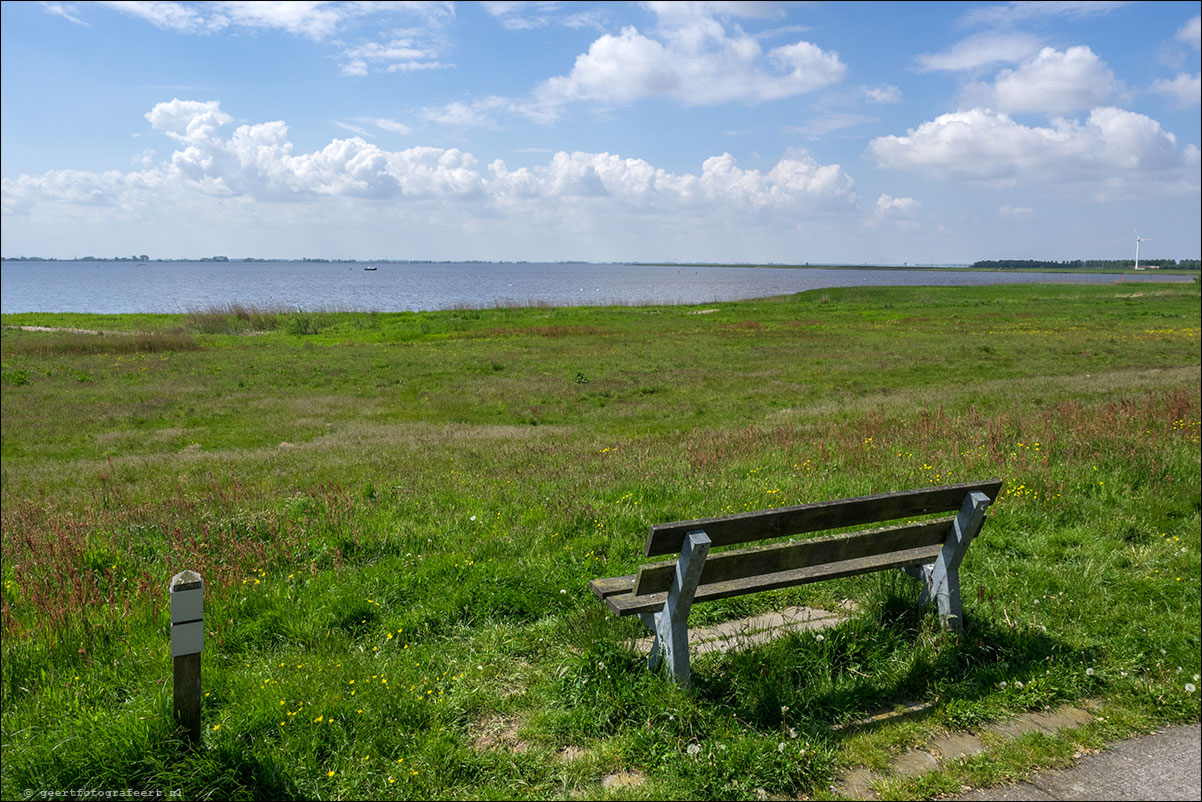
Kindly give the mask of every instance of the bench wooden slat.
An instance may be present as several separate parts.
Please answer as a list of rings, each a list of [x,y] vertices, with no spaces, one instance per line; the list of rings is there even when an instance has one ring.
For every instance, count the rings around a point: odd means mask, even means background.
[[[704,530],[715,548],[722,546],[941,512],[952,512],[958,510],[969,492],[978,491],[995,500],[1003,482],[995,479],[982,482],[968,483],[873,495],[720,517],[653,525],[648,535],[644,550],[646,557],[679,553],[687,533],[694,530]]]
[[[625,576],[590,580],[589,587],[599,599],[603,600],[609,596],[621,593],[629,593],[633,590],[637,574],[633,574]]]
[[[739,549],[711,556],[706,560],[700,581],[701,586],[730,581],[763,574],[773,574],[820,564],[837,562],[945,543],[955,517],[945,517],[935,520],[815,538],[795,543]],[[675,561],[641,567],[632,590],[635,597],[667,592],[671,585],[675,571]],[[615,584],[616,591],[620,593],[620,586]]]
[[[759,591],[779,589],[824,580],[932,562],[940,552],[943,544],[938,544],[838,562],[700,586],[695,593],[694,603],[731,597]],[[621,593],[606,597],[605,604],[618,616],[657,612],[662,609],[667,597],[667,592],[646,596],[636,596],[631,593]]]

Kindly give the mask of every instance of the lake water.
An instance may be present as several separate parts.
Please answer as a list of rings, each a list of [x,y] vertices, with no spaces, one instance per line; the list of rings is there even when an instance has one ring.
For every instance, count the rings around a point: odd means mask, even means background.
[[[545,303],[558,306],[661,303],[697,304],[785,294],[830,287],[904,285],[976,285],[1047,282],[1060,283],[1114,283],[1119,276],[1111,274],[1071,273],[964,272],[941,269],[811,269],[563,263],[378,263],[376,271],[366,271],[364,263],[227,262],[3,262],[0,266],[0,312],[173,313],[195,311],[235,303],[265,307],[407,311]],[[1191,280],[1187,277],[1141,274],[1142,281]]]

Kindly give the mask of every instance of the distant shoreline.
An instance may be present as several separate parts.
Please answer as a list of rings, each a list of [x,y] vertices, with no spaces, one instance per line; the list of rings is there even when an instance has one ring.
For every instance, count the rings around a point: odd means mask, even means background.
[[[26,257],[2,257],[0,262],[28,263],[33,262],[61,263],[132,264],[179,264],[183,263],[230,264],[261,264],[265,263],[358,265],[393,264],[433,265],[442,264],[553,265],[622,265],[638,267],[790,269],[807,270],[872,270],[895,271],[984,272],[1073,274],[1083,272],[1121,275],[1138,272],[1132,267],[981,267],[965,264],[841,264],[833,263],[811,264],[786,264],[761,262],[739,263],[672,262],[638,261],[596,262],[581,260],[539,261],[521,260],[514,261],[496,260],[338,259],[303,258],[299,259],[234,258],[214,257],[187,259],[76,258],[68,259]],[[1165,275],[1192,275],[1201,272],[1196,268],[1153,268],[1155,273]],[[1140,274],[1153,272],[1140,270]]]

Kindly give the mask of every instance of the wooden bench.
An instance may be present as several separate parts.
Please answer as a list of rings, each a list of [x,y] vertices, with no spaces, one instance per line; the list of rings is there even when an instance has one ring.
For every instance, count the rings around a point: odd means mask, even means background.
[[[655,671],[665,660],[678,684],[689,684],[689,668],[687,620],[691,604],[835,578],[898,568],[922,581],[921,603],[935,600],[944,627],[961,630],[961,606],[958,570],[968,546],[983,524],[986,509],[997,497],[1003,482],[991,481],[931,487],[712,518],[653,525],[643,551],[649,557],[678,553],[677,560],[641,566],[637,574],[590,581],[590,589],[618,616],[637,615],[655,634],[648,665]],[[710,547],[720,547],[828,530],[957,511],[954,515],[843,534],[835,534],[792,542],[731,550],[709,556]]]

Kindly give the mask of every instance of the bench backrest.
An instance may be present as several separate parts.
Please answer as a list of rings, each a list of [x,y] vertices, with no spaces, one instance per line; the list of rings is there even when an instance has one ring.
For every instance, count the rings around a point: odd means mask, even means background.
[[[1002,485],[1002,480],[990,480],[982,482],[949,485],[780,508],[766,511],[653,525],[648,535],[644,551],[647,556],[678,554],[689,531],[703,530],[711,540],[712,547],[717,547],[777,538],[812,532],[936,513],[958,511],[968,493],[974,491],[982,492],[994,502]]]
[[[813,538],[799,542],[740,549],[708,556],[699,583],[713,589],[701,592],[698,600],[723,597],[765,587],[764,582],[744,583],[744,579],[780,574],[782,587],[803,582],[810,567],[841,563],[844,575],[877,569],[876,564],[894,566],[902,562],[925,562],[934,557],[951,532],[955,515],[858,532]],[[995,500],[1003,482],[991,481],[921,489],[653,526],[644,549],[648,556],[678,553],[688,532],[703,530],[715,547],[936,513],[960,511],[968,493],[978,491]],[[668,592],[675,574],[675,561],[643,566],[635,579],[632,596],[648,596]]]

